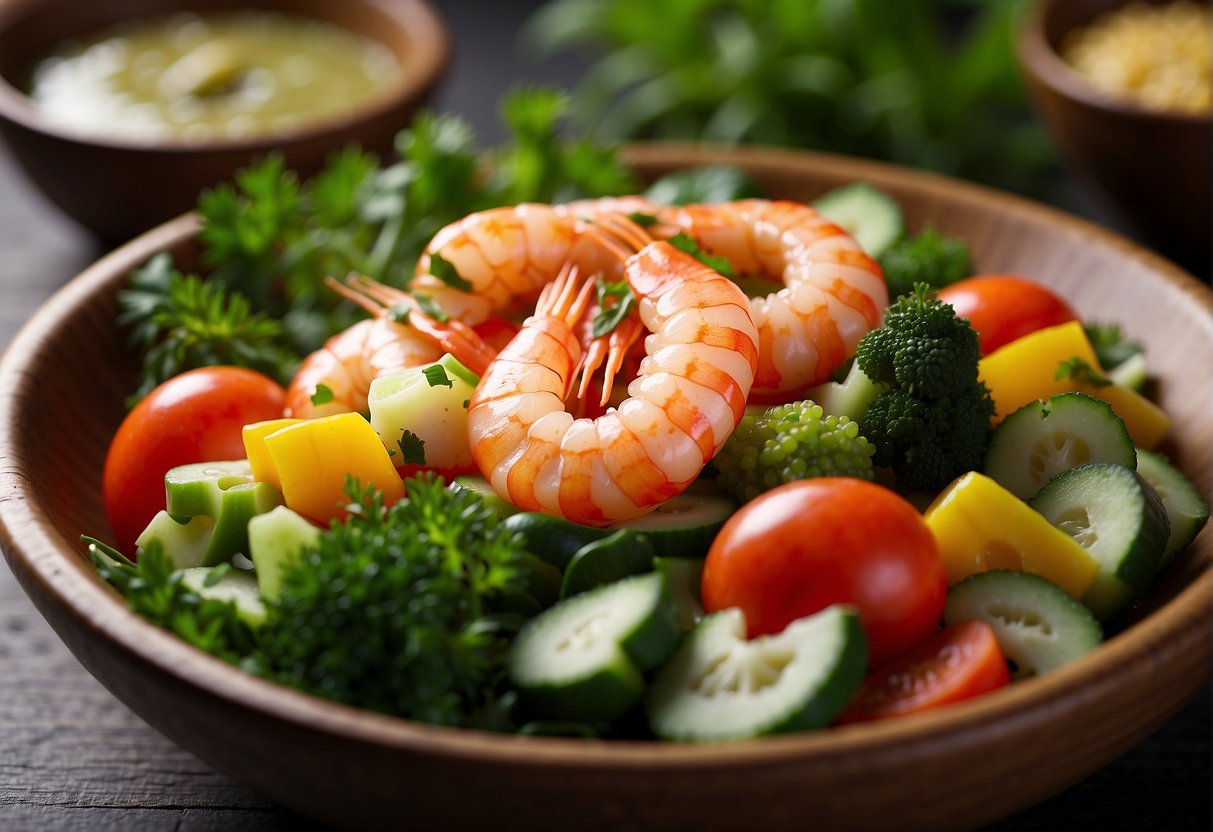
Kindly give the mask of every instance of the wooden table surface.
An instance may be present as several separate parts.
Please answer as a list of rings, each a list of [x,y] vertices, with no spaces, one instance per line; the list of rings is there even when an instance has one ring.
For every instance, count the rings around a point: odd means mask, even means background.
[[[272,830],[319,828],[258,796],[169,742],[126,709],[78,664],[23,594],[7,568],[0,568],[0,830]],[[1211,687],[1207,687],[1153,737],[1105,769],[1038,806],[988,828],[1002,832],[1067,828],[1110,830],[1206,830],[1210,828]],[[6,346],[18,328],[50,294],[102,252],[100,247],[47,204],[29,185],[0,146],[0,347]],[[519,77],[558,79],[577,68],[566,65],[519,66],[507,37],[521,15],[520,6],[480,0],[438,2],[449,17],[459,50],[457,62],[436,104],[465,114],[490,140],[499,134],[492,105],[500,90]]]

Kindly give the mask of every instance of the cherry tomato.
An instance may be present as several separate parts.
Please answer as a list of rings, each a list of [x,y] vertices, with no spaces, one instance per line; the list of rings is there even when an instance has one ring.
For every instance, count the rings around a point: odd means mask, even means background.
[[[968,319],[978,333],[983,356],[1014,340],[1037,330],[1077,320],[1077,315],[1067,302],[1047,287],[1025,278],[1011,275],[985,275],[966,279],[940,290],[937,295],[939,299],[953,306],[957,315]]]
[[[1009,670],[992,628],[983,621],[964,621],[941,630],[868,676],[837,721],[841,723],[875,720],[915,713],[977,696],[1006,685],[1010,682]]]
[[[245,458],[241,431],[244,424],[282,417],[285,403],[285,390],[277,382],[255,371],[237,367],[221,366],[190,370],[160,384],[132,409],[118,428],[107,453],[103,475],[103,489],[106,512],[119,549],[133,554],[137,537],[165,503],[164,474],[174,466],[197,462]]]
[[[744,611],[750,636],[779,632],[790,622],[840,602],[856,604],[868,638],[870,663],[874,666],[914,645],[938,628],[946,597],[946,576],[935,540],[916,508],[893,491],[866,481],[847,478],[815,478],[782,485],[751,501],[726,522],[706,556],[701,588],[704,606],[708,613],[736,606]]]

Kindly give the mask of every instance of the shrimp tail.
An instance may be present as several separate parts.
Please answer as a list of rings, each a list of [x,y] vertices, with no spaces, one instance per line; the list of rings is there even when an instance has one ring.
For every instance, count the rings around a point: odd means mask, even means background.
[[[387,314],[407,319],[407,324],[445,352],[449,353],[478,375],[482,375],[497,354],[495,349],[480,337],[473,328],[458,320],[449,318],[440,320],[426,310],[414,295],[377,282],[363,275],[350,274],[343,283],[329,276],[325,281],[334,291],[375,315]]]

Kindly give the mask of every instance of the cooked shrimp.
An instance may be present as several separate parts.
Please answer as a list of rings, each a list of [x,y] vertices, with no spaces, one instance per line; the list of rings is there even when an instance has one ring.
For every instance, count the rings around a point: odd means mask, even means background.
[[[759,335],[759,364],[752,394],[758,399],[786,399],[805,388],[823,382],[853,354],[860,337],[879,324],[889,299],[881,269],[845,231],[808,206],[788,201],[744,200],[713,205],[693,205],[663,210],[662,220],[683,230],[707,251],[728,258],[739,273],[761,275],[784,284],[782,288],[765,296],[750,298],[750,306]]]
[[[426,247],[409,288],[427,293],[452,317],[473,325],[520,302],[532,301],[567,262],[577,265],[583,273],[617,274],[620,265],[602,247],[586,240],[584,232],[596,217],[609,214],[656,213],[658,208],[641,196],[628,196],[584,200],[557,205],[529,203],[476,212],[440,230]],[[451,263],[461,278],[471,284],[470,292],[451,287],[430,274],[434,253]]]
[[[287,417],[310,418],[355,411],[367,411],[367,396],[372,380],[382,374],[435,361],[443,354],[434,343],[406,325],[385,316],[362,320],[328,339],[322,347],[305,358],[288,387],[285,412]],[[321,387],[327,388],[329,394],[317,395]]]
[[[570,265],[543,290],[533,315],[487,370],[470,403],[468,416],[473,458],[498,494],[524,510],[538,510],[584,524],[603,525],[643,514],[684,490],[717,452],[742,417],[757,363],[757,335],[745,295],[734,283],[664,242],[653,242],[623,260],[623,274],[637,300],[636,311],[649,334],[638,377],[628,385],[629,397],[596,419],[574,419],[564,406],[581,367],[582,347],[575,329],[590,300],[594,282],[583,280],[577,267]]]
[[[334,290],[371,312],[374,317],[357,323],[331,338],[303,361],[287,389],[286,416],[308,418],[354,411],[365,412],[370,384],[376,377],[398,370],[431,363],[448,351],[476,373],[482,373],[496,353],[468,327],[459,321],[440,322],[426,314],[409,294],[363,277],[350,276],[345,286],[331,279],[327,281]],[[328,394],[317,396],[320,386],[327,388]],[[407,308],[407,323],[402,319]]]

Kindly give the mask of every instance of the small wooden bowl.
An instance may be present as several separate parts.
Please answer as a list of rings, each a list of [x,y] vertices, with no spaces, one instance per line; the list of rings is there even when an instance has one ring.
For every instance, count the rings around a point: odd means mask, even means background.
[[[1210,186],[1213,139],[1213,117],[1154,109],[1103,93],[1085,81],[1061,58],[1058,49],[1067,33],[1130,0],[1039,0],[1023,26],[1018,43],[1019,61],[1036,108],[1070,168],[1092,193],[1161,251],[1202,271],[1209,268],[1213,222],[1213,190]],[[1156,5],[1166,0],[1147,0]]]
[[[449,45],[445,27],[437,12],[424,0],[187,0],[121,0],[99,3],[88,0],[17,0],[0,4],[0,132],[31,179],[56,206],[107,242],[119,242],[194,207],[200,190],[231,178],[235,171],[274,150],[283,153],[288,167],[307,174],[322,168],[326,156],[354,142],[385,157],[393,151],[393,139],[423,105],[448,65]],[[187,11],[247,10],[253,8],[325,20],[388,45],[402,66],[398,77],[365,104],[342,116],[306,123],[293,130],[240,139],[134,139],[81,133],[48,120],[21,90],[33,65],[69,38],[83,36],[117,22],[145,15]]]
[[[171,250],[186,268],[197,262],[197,219],[185,215],[114,251],[63,288],[15,338],[0,366],[0,537],[18,581],[87,669],[146,721],[214,767],[299,812],[348,828],[489,829],[765,829],[947,830],[972,828],[1041,801],[1113,760],[1166,722],[1207,681],[1213,636],[1213,533],[1207,530],[1160,578],[1147,597],[1097,651],[1069,666],[968,703],[901,720],[714,746],[515,737],[431,727],[330,703],[259,680],[200,652],[136,617],[93,573],[77,537],[83,532],[106,536],[100,486],[104,454],[137,374],[114,323],[114,296],[129,270],[160,250]],[[870,162],[792,152],[640,146],[627,156],[646,177],[689,165],[727,163],[746,167],[772,195],[807,200],[838,184],[864,179],[888,191],[902,204],[913,229],[927,222],[969,241],[983,270],[1028,274],[1051,285],[1089,319],[1122,322],[1129,336],[1145,342],[1160,401],[1175,421],[1165,448],[1208,499],[1213,499],[1213,425],[1206,414],[1213,395],[1213,298],[1209,289],[1163,259],[1103,230],[1049,208],[982,188]]]

